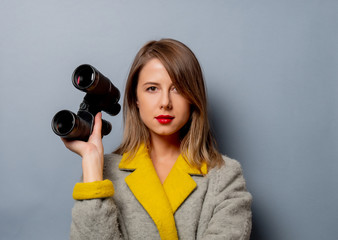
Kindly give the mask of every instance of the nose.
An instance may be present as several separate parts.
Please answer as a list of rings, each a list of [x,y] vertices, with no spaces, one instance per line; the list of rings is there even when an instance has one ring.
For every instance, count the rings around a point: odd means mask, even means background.
[[[162,109],[168,110],[172,109],[172,104],[171,100],[170,93],[169,91],[166,91],[162,93],[160,107]]]

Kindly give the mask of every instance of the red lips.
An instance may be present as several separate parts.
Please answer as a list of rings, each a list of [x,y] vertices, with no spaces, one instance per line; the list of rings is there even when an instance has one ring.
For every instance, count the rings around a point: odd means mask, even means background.
[[[173,116],[167,115],[160,115],[154,118],[160,123],[163,124],[167,124],[171,122],[174,118]]]

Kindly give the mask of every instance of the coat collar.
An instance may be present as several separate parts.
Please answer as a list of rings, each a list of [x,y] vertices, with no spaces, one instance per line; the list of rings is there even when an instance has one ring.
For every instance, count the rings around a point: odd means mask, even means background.
[[[149,156],[147,146],[146,148],[145,144],[141,144],[132,160],[128,159],[129,155],[129,153],[127,153],[123,154],[122,158],[119,164],[119,169],[122,170],[132,171],[135,170],[140,167],[143,167],[145,160],[145,159],[150,160],[151,160]],[[179,156],[174,166],[174,167],[182,170],[182,171],[187,173],[191,175],[206,175],[208,171],[207,170],[207,166],[204,162],[200,170],[197,168],[190,165],[181,154]]]
[[[128,159],[129,153],[124,154],[119,165],[120,170],[134,171],[124,179],[134,195],[151,217],[158,228],[161,239],[178,239],[176,227],[175,225],[174,214],[177,209],[192,192],[196,188],[197,184],[190,175],[204,176],[207,172],[207,168],[205,163],[200,170],[193,167],[184,159],[182,155],[179,156],[165,181],[162,185],[158,177],[148,153],[146,146],[143,143],[139,148],[136,154],[132,160]]]

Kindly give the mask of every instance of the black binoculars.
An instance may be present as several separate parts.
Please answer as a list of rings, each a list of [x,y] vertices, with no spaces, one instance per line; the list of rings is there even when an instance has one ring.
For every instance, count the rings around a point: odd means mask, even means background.
[[[112,82],[92,66],[84,63],[75,69],[72,75],[72,84],[78,89],[86,93],[77,113],[76,114],[68,110],[62,110],[56,113],[52,120],[52,129],[54,133],[63,138],[74,140],[80,140],[87,141],[92,132],[94,124],[94,117],[98,112],[103,111],[113,116],[117,115],[120,111],[121,107],[118,102],[120,98],[120,91],[111,83]],[[106,120],[102,120],[102,135],[108,135],[112,128],[111,124]]]

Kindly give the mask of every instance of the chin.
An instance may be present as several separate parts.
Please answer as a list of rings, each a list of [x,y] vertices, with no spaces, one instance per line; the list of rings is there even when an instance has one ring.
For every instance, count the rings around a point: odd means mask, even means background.
[[[159,136],[163,136],[167,137],[168,136],[172,136],[179,135],[179,131],[172,131],[174,132],[170,131],[155,131],[157,132],[152,132],[155,134]]]

